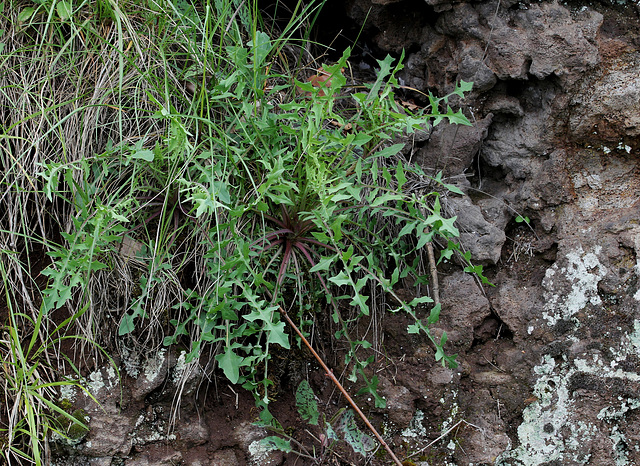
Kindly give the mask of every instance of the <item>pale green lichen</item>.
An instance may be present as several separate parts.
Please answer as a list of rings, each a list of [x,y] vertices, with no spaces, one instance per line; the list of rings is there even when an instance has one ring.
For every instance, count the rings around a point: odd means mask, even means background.
[[[144,364],[143,369],[144,376],[147,381],[154,381],[158,377],[161,372],[163,365],[165,361],[166,349],[161,349],[155,356],[148,358]]]
[[[251,464],[256,466],[260,466],[274,464],[278,463],[277,458],[273,457],[272,456],[273,449],[264,444],[261,440],[255,440],[249,444],[248,449],[249,453],[251,457]]]
[[[102,370],[98,370],[91,373],[88,375],[86,383],[86,387],[93,396],[97,395],[100,390],[105,389],[109,390],[116,387],[118,384],[118,378],[113,367],[110,366],[105,369],[106,377],[104,377]],[[88,395],[85,391],[85,396],[89,396]]]
[[[406,439],[415,438],[422,438],[427,436],[427,431],[423,424],[424,417],[424,413],[418,409],[415,413],[408,427],[402,431],[401,436]]]
[[[564,356],[562,362],[558,363],[550,356],[545,356],[540,364],[533,369],[539,377],[532,393],[539,399],[527,407],[523,413],[523,423],[518,427],[519,447],[504,453],[496,460],[496,465],[509,465],[513,464],[538,465],[555,460],[563,463],[578,464],[588,464],[591,455],[584,447],[598,432],[598,428],[593,424],[577,419],[579,414],[574,413],[575,404],[570,395],[568,385],[573,375],[578,373],[587,374],[601,378],[613,378],[636,382],[640,382],[640,374],[620,369],[616,366],[631,354],[640,355],[640,321],[636,320],[634,324],[634,331],[623,338],[618,346],[609,349],[616,359],[609,363],[595,353],[588,358],[578,358],[568,362]],[[612,454],[617,466],[629,465],[627,448],[628,442],[616,423],[623,419],[629,411],[640,409],[640,398],[624,398],[618,397],[619,404],[613,404],[601,409],[596,418],[611,425],[609,436],[612,442]]]
[[[617,379],[633,382],[640,382],[640,373],[621,369],[628,366],[621,364],[631,355],[640,355],[640,321],[636,320],[633,325],[633,331],[618,340],[611,333],[606,340],[613,342],[606,352],[613,358],[604,358],[600,353],[590,354],[571,360],[565,354],[555,359],[546,354],[534,371],[538,377],[532,394],[538,399],[524,410],[522,423],[518,428],[519,446],[500,455],[494,464],[504,466],[518,464],[529,466],[544,464],[555,461],[561,464],[589,464],[591,454],[588,444],[603,434],[603,424],[608,427],[608,435],[611,441],[611,456],[617,466],[629,465],[628,442],[619,424],[629,411],[640,409],[640,398],[629,398],[610,401],[608,406],[602,408],[593,422],[584,419],[584,406],[574,399],[569,386],[574,375],[584,374],[601,379]],[[579,246],[566,254],[565,261],[559,262],[548,269],[543,282],[546,302],[542,316],[551,327],[562,320],[575,322],[575,329],[581,327],[576,314],[589,306],[598,306],[603,303],[598,295],[598,284],[608,272],[598,259],[599,246],[587,253]],[[577,341],[577,335],[570,333],[564,337],[567,341]]]
[[[606,275],[606,269],[599,261],[597,256],[601,249],[598,245],[593,252],[585,253],[582,247],[578,246],[576,250],[570,252],[566,255],[567,265],[562,267],[554,264],[546,271],[543,285],[546,289],[545,296],[546,303],[542,315],[551,327],[561,320],[567,320],[583,309],[587,304],[598,305],[602,303],[598,293],[598,284]],[[564,292],[565,286],[557,286],[557,281],[568,282],[571,289],[569,293]]]
[[[573,422],[571,414],[573,405],[569,392],[568,384],[571,377],[577,370],[567,363],[557,364],[552,357],[545,355],[540,365],[533,369],[539,376],[534,388],[534,395],[539,400],[526,407],[523,413],[523,423],[518,427],[519,447],[504,453],[496,459],[496,465],[511,465],[513,459],[524,465],[537,465],[554,460],[564,462],[569,461],[573,464],[587,464],[590,456],[583,448],[585,441],[594,437],[597,431],[596,426],[581,421]]]

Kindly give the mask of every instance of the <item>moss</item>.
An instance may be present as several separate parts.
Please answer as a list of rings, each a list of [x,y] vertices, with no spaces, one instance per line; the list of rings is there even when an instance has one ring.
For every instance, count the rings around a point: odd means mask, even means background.
[[[82,409],[75,409],[70,415],[71,417],[63,415],[59,415],[56,419],[57,423],[58,423],[60,432],[64,435],[66,441],[71,444],[76,444],[83,440],[86,437],[90,430],[87,424],[88,417],[86,411]]]
[[[73,409],[73,405],[69,399],[67,398],[61,398],[57,403],[58,406],[62,409],[68,412],[72,410]]]

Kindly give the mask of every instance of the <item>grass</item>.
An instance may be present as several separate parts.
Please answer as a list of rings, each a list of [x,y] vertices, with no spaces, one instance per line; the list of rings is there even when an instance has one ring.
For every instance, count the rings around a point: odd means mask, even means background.
[[[390,57],[380,61],[375,83],[359,83],[349,75],[349,49],[336,64],[322,65],[314,60],[308,34],[320,5],[297,4],[288,23],[278,29],[258,13],[257,4],[230,0],[190,2],[162,0],[133,2],[5,1],[0,12],[0,163],[2,167],[0,206],[0,253],[4,302],[0,348],[5,362],[0,377],[4,405],[0,413],[0,445],[5,462],[48,464],[48,435],[82,422],[56,404],[60,384],[80,384],[76,366],[91,355],[104,362],[110,354],[135,352],[143,358],[167,344],[185,347],[194,366],[205,348],[211,351],[222,374],[253,393],[264,423],[275,422],[268,410],[273,383],[269,375],[270,347],[290,348],[295,339],[280,315],[291,314],[305,332],[329,331],[346,349],[349,378],[383,405],[376,391],[377,379],[367,367],[375,360],[370,339],[357,325],[362,319],[372,322],[375,335],[387,307],[415,318],[408,332],[421,333],[433,343],[438,361],[454,367],[456,358],[445,353],[446,334],[436,340],[429,330],[439,314],[434,260],[428,273],[423,265],[433,244],[439,245],[440,259],[457,254],[455,219],[441,212],[439,198],[457,189],[404,159],[402,138],[444,119],[453,123],[470,124],[464,115],[449,108],[448,99],[429,96],[429,105],[412,113],[394,99],[400,63]],[[415,286],[417,299],[403,301],[393,290],[400,284]],[[469,255],[460,255],[462,265],[482,278],[482,268],[471,264]],[[459,83],[451,93],[462,98],[471,84]]]

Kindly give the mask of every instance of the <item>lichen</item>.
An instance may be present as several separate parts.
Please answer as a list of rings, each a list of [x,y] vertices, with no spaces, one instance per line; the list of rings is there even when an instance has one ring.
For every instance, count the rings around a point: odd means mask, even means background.
[[[632,333],[626,335],[616,346],[610,348],[610,353],[615,357],[614,361],[609,362],[595,354],[570,361],[564,355],[561,362],[557,362],[549,355],[544,356],[541,363],[533,369],[538,376],[533,394],[538,399],[523,411],[523,423],[518,427],[519,448],[502,453],[496,461],[496,465],[511,465],[514,460],[527,466],[543,464],[554,460],[564,464],[588,464],[591,455],[585,447],[603,427],[580,419],[580,414],[576,411],[575,403],[569,392],[569,384],[574,374],[587,374],[604,379],[620,379],[632,382],[640,382],[640,374],[623,370],[617,366],[631,355],[640,355],[640,320],[635,320]],[[612,443],[611,455],[615,460],[617,466],[629,465],[627,446],[629,443],[619,425],[629,411],[640,409],[640,398],[624,398],[618,397],[617,402],[613,401],[598,412],[597,419],[606,423],[609,427],[608,435]]]
[[[538,399],[524,410],[522,423],[518,428],[519,447],[504,453],[496,459],[496,465],[510,465],[512,460],[516,460],[525,465],[538,465],[552,461],[582,465],[588,462],[590,455],[583,448],[587,440],[593,438],[598,428],[592,424],[581,421],[573,422],[572,415],[573,402],[570,396],[568,384],[572,376],[577,370],[565,362],[558,365],[551,356],[545,355],[540,365],[536,366],[534,370],[539,376],[534,388],[534,396]]]
[[[98,370],[93,372],[89,374],[88,379],[86,383],[86,387],[93,396],[97,395],[99,391],[105,388],[108,390],[113,388],[117,386],[118,382],[117,376],[113,367],[109,366],[106,370],[106,379],[103,374],[102,370]],[[88,395],[85,391],[85,395],[88,396]]]
[[[566,254],[567,266],[559,266],[557,262],[547,269],[543,283],[545,290],[545,306],[542,315],[549,325],[553,326],[561,320],[569,320],[575,314],[584,309],[587,304],[598,305],[602,303],[598,293],[598,283],[606,276],[606,269],[599,261],[597,256],[601,248],[597,245],[593,252],[585,253],[581,245],[574,250]],[[571,291],[566,291],[567,286]]]
[[[143,369],[144,376],[148,381],[152,381],[156,379],[160,373],[163,365],[165,361],[166,349],[162,349],[154,356],[149,358],[145,363]]]
[[[413,438],[422,438],[427,436],[427,432],[423,424],[424,417],[424,413],[418,409],[410,422],[410,426],[402,431],[401,436],[406,439]]]

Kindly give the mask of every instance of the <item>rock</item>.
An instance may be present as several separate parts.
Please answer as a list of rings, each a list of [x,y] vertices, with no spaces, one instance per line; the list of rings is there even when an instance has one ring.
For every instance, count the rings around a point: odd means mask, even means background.
[[[400,430],[408,427],[415,411],[414,398],[409,389],[403,386],[395,384],[390,380],[380,376],[379,393],[386,401],[386,410],[390,421],[396,425]]]
[[[156,353],[150,354],[143,363],[140,374],[136,380],[135,385],[132,391],[132,396],[134,400],[138,401],[142,400],[149,394],[159,387],[166,379],[168,371],[167,356],[167,351],[163,348]]]
[[[171,451],[167,451],[163,447],[150,452],[146,452],[140,455],[136,455],[135,457],[125,461],[125,466],[172,466],[181,463],[183,458],[181,452]]]
[[[571,115],[569,121],[570,133],[572,140],[584,143],[588,140],[592,144],[609,145],[611,149],[615,149],[622,139],[631,143],[632,139],[640,135],[640,52],[624,54],[602,68],[600,72],[585,80],[571,102]],[[632,144],[633,148],[637,148],[637,144]]]
[[[227,449],[223,450],[219,450],[214,453],[209,464],[211,466],[235,466],[240,464],[238,457],[235,451],[231,449]]]
[[[602,15],[593,11],[579,18],[573,19],[568,9],[556,3],[529,4],[528,9],[511,11],[505,14],[484,16],[492,31],[488,43],[487,55],[489,62],[489,66],[500,79],[528,79],[529,74],[539,79],[543,79],[552,74],[570,81],[576,79],[583,73],[599,63],[600,57],[596,45],[592,43],[594,32],[602,21]]]
[[[248,422],[244,422],[234,429],[233,435],[239,445],[245,452],[251,465],[260,466],[272,466],[281,464],[283,460],[283,453],[280,451],[269,450],[262,445],[260,441],[268,435],[264,429]]]
[[[462,272],[456,272],[440,283],[440,296],[443,304],[440,321],[436,326],[445,329],[449,335],[449,344],[456,345],[456,351],[462,348],[468,348],[472,345],[474,337],[474,328],[480,325],[491,313],[488,300],[482,293],[472,276]]]
[[[452,125],[443,121],[434,128],[427,144],[416,153],[415,161],[422,167],[437,171],[442,171],[446,177],[462,175],[472,164],[473,159],[477,154],[483,141],[487,135],[487,129],[492,121],[492,114],[485,118],[476,122],[471,126]]]
[[[84,444],[81,452],[90,457],[100,457],[127,456],[131,450],[132,444],[129,435],[133,430],[134,426],[134,421],[130,415],[124,415],[114,410],[109,409],[106,413],[97,410],[90,415],[90,431]]]
[[[175,432],[179,432],[180,436],[176,443],[179,449],[184,450],[188,450],[194,447],[206,443],[209,438],[209,429],[203,421],[202,419],[190,419],[186,418],[182,421],[178,422],[174,428]]]
[[[472,203],[468,196],[460,197],[451,196],[447,198],[445,203],[447,211],[457,216],[456,224],[460,231],[460,242],[466,250],[470,251],[474,263],[486,264],[489,263],[496,263],[500,258],[502,247],[506,239],[505,233],[487,221],[484,217],[480,208]]]

